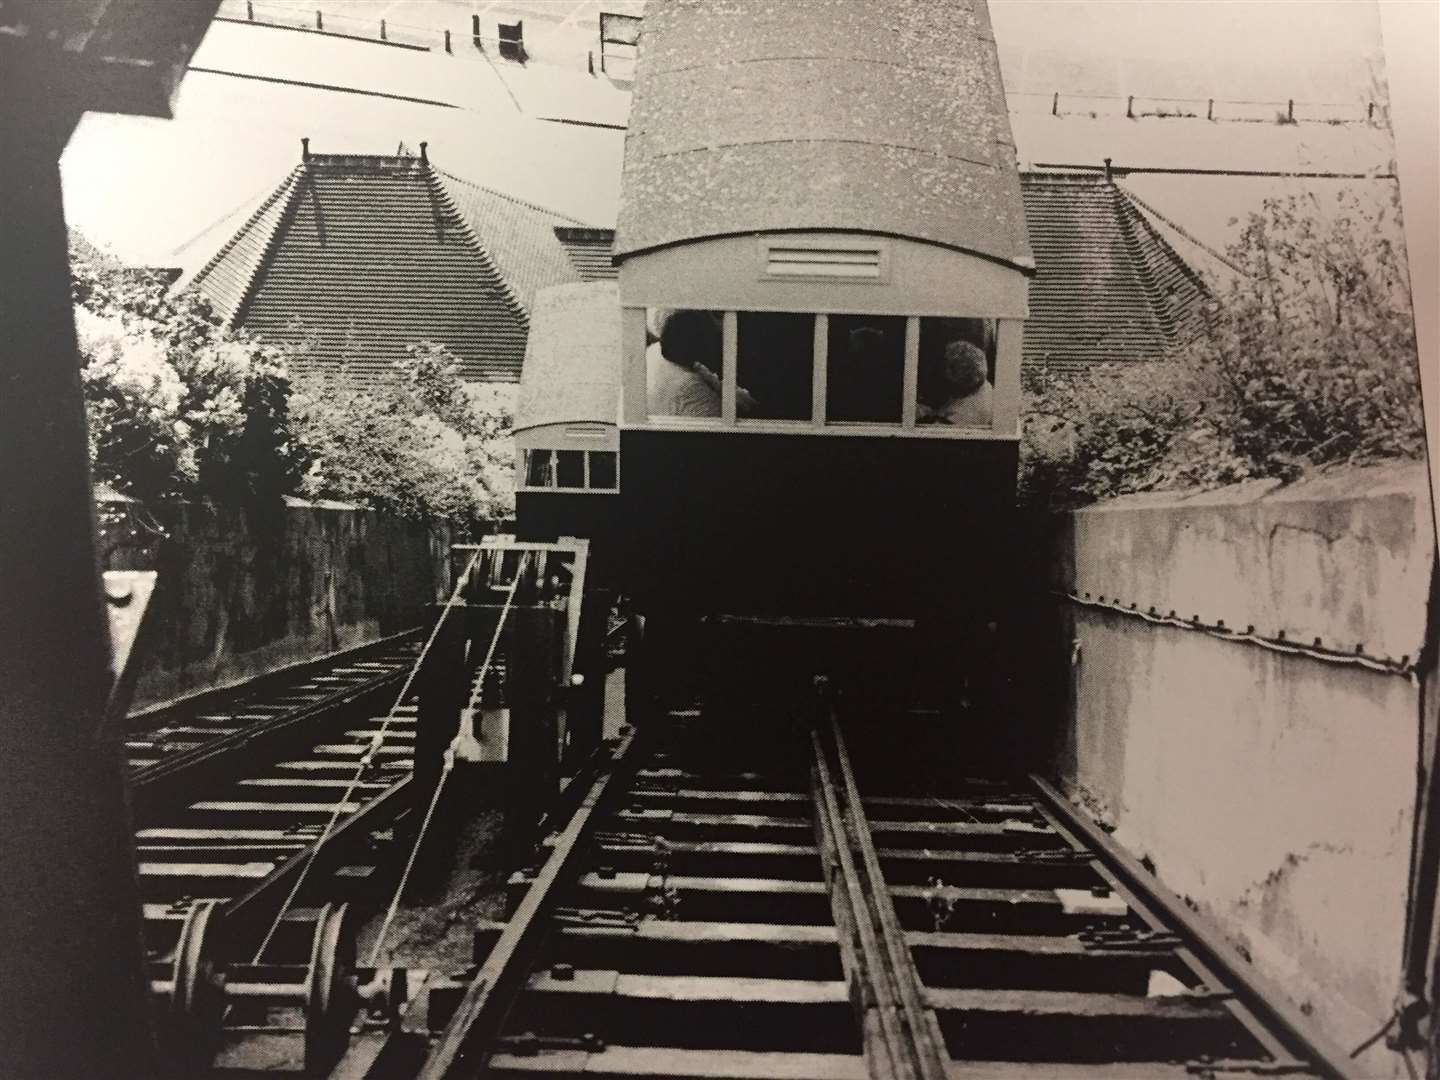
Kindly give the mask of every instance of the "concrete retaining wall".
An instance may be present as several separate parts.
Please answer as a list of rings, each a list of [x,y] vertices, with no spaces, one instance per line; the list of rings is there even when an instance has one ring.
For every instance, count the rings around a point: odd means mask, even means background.
[[[108,521],[105,569],[156,569],[160,572],[157,617],[131,710],[138,710],[356,645],[421,624],[424,605],[448,594],[450,529],[393,519],[346,504],[292,501],[269,511],[187,504],[155,518],[133,505],[102,506],[102,522]],[[163,526],[169,538],[161,540],[139,523],[143,519]]]
[[[1399,984],[1416,779],[1421,700],[1413,677],[1299,656],[1077,603],[1061,603],[1069,665],[1069,725],[1062,735],[1058,772],[1070,791],[1138,857],[1149,857],[1164,884],[1199,907],[1342,1046],[1358,1045],[1389,1016]],[[1052,584],[1056,591],[1156,612],[1276,637],[1384,658],[1416,660],[1424,640],[1435,548],[1425,471],[1418,465],[1359,470],[1278,490],[1273,484],[1250,485],[1188,498],[1130,498],[1070,514],[1054,553]],[[1364,1076],[1403,1075],[1402,1063],[1381,1045],[1360,1061]]]

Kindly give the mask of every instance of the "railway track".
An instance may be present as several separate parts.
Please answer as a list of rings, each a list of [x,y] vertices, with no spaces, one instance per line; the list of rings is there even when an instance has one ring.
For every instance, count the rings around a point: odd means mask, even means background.
[[[421,632],[412,630],[247,682],[239,686],[206,693],[165,708],[133,717],[125,746],[132,782],[137,788],[156,784],[204,761],[283,728],[318,717],[399,682],[415,662]]]
[[[165,712],[161,723],[128,741],[137,808],[135,844],[152,989],[169,1051],[184,1075],[198,1075],[214,1063],[224,1066],[227,1047],[243,1044],[246,1066],[267,1060],[312,1067],[338,1058],[346,1046],[353,1007],[354,940],[359,920],[354,900],[372,901],[397,824],[410,811],[417,708],[414,693],[396,698],[421,649],[417,631],[394,637]],[[255,1043],[273,1043],[256,1055]]]
[[[430,1079],[477,1076],[844,1079],[869,1077],[1092,1080],[1259,1080],[1262,1076],[1348,1076],[1348,1060],[1251,975],[1225,963],[1234,957],[1064,802],[1043,780],[965,781],[937,796],[917,794],[856,771],[840,726],[824,722],[764,771],[724,771],[711,743],[626,744],[522,894],[510,919],[417,1075]]]
[[[375,681],[395,699],[388,662],[373,658],[273,693],[310,718],[302,725],[239,701],[275,753],[249,756],[247,771],[141,827],[136,837],[154,996],[169,1024],[167,1041],[188,1076],[215,1066],[236,1076],[286,1070],[343,1080],[381,1077],[640,1077],[703,1080],[911,1078],[1114,1080],[1350,1075],[1347,1061],[1156,883],[1040,778],[964,780],[933,794],[906,789],[890,759],[864,743],[855,758],[837,721],[768,730],[764,769],[744,738],[722,739],[698,712],[680,712],[642,737],[632,732],[576,786],[576,811],[545,845],[543,863],[512,878],[508,921],[476,931],[475,967],[464,973],[358,967],[356,914],[393,867],[377,837],[413,831],[416,701],[374,707]],[[402,669],[416,643],[397,642],[390,662]],[[877,726],[851,729],[852,739],[876,738]]]

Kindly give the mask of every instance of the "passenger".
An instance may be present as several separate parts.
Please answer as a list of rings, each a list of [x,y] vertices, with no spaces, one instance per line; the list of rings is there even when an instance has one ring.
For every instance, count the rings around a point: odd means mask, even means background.
[[[926,381],[932,387],[927,395],[930,402],[920,401],[917,408],[917,422],[921,424],[973,427],[990,427],[993,420],[993,389],[987,379],[987,362],[984,352],[977,346],[967,341],[950,341],[943,356]]]
[[[649,416],[720,417],[722,384],[716,372],[723,369],[723,349],[720,325],[711,313],[694,310],[679,310],[672,312],[658,312],[647,325],[648,335],[659,338],[647,347],[647,395]],[[755,399],[743,388],[737,387],[737,415],[748,416],[755,410]]]
[[[712,316],[702,311],[680,310],[669,314],[658,328],[658,340],[647,349],[647,393],[649,414],[653,416],[721,417],[720,383],[714,372],[720,368],[723,359],[721,333]]]

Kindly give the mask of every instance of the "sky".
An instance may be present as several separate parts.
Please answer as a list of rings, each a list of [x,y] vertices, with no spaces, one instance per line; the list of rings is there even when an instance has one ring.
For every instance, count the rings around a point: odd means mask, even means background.
[[[329,30],[374,37],[383,17],[390,38],[434,45],[430,53],[237,22],[217,22],[197,52],[171,121],[89,114],[61,159],[69,219],[96,242],[133,262],[181,266],[214,250],[299,160],[299,139],[309,135],[314,151],[393,153],[400,142],[429,141],[431,160],[456,174],[595,224],[613,224],[620,177],[628,84],[588,75],[583,54],[595,45],[599,0],[253,0],[258,19],[309,25],[321,6]],[[1322,119],[1359,120],[1370,101],[1386,102],[1377,6],[1367,0],[1176,0],[1142,3],[1131,0],[993,0],[991,10],[1021,163],[1098,165],[1108,155],[1119,164],[1240,169],[1390,171],[1393,148],[1385,125],[1327,124]],[[1135,177],[1135,181],[1165,214],[1221,245],[1229,219],[1254,202],[1263,185]],[[482,12],[482,35],[508,19],[524,19],[533,62],[520,68],[467,45],[471,12]],[[1218,119],[1126,119],[1126,97],[1134,94],[1137,112],[1205,112],[1212,97]],[[1283,126],[1273,121],[1291,98],[1303,123]],[[245,18],[243,0],[224,0],[220,14]],[[452,28],[452,56],[439,47],[444,28]]]

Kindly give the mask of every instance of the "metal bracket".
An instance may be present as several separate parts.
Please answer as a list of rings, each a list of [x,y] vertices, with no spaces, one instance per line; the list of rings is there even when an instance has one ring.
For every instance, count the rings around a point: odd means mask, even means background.
[[[1223,1059],[1213,1060],[1202,1058],[1185,1063],[1186,1072],[1206,1080],[1220,1080],[1231,1074],[1270,1076],[1313,1076],[1317,1075],[1311,1067],[1302,1062],[1290,1060],[1257,1060]]]
[[[554,909],[553,922],[560,927],[595,928],[608,928],[638,930],[640,912],[629,909],[607,909],[563,907]]]
[[[1013,852],[1013,856],[1017,862],[1028,864],[1042,864],[1062,866],[1086,866],[1093,860],[1094,855],[1069,847],[1062,848],[1021,848]]]
[[[1181,947],[1183,943],[1178,936],[1167,931],[1126,928],[1114,930],[1087,930],[1075,935],[1088,952],[1107,953],[1172,949]]]
[[[501,1037],[495,1041],[499,1049],[517,1056],[536,1056],[543,1050],[575,1050],[592,1053],[602,1052],[607,1048],[604,1040],[594,1033],[586,1033],[576,1037],[568,1037],[552,1035],[538,1035],[531,1030],[516,1035]]]

